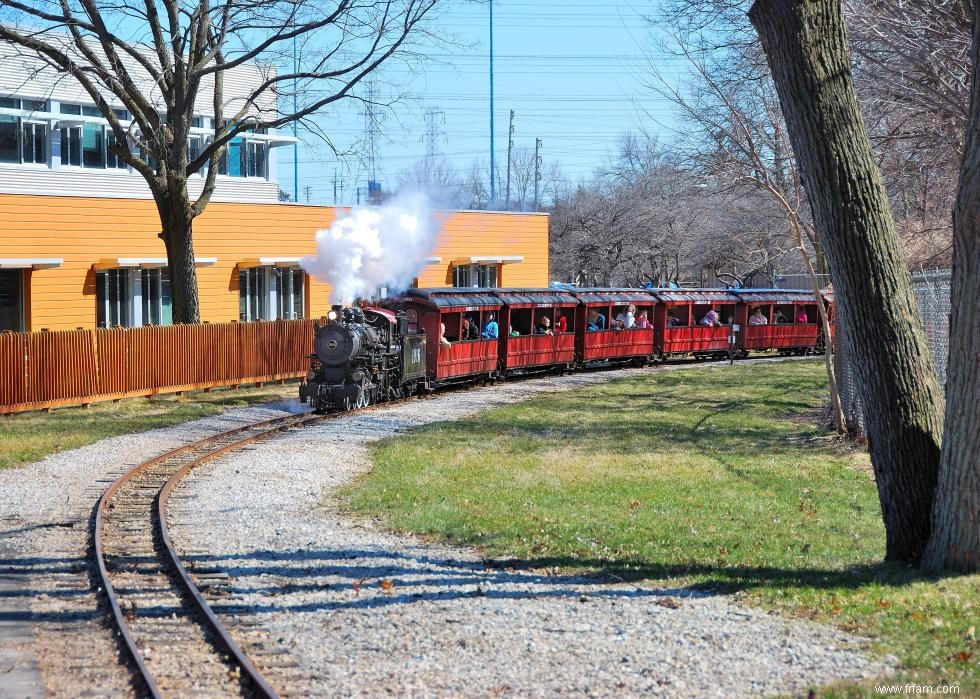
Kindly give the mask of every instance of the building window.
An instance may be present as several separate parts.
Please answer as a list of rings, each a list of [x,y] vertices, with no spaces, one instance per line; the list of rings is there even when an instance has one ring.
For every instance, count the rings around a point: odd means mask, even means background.
[[[18,143],[18,135],[20,119],[12,116],[0,115],[0,162],[9,163],[19,163],[20,157]]]
[[[141,277],[142,325],[172,325],[172,306],[169,273],[168,269],[147,269],[140,272]]]
[[[48,148],[47,125],[43,123],[24,122],[21,129],[22,163],[46,164]]]
[[[137,324],[134,322],[133,303],[135,296],[133,292],[133,278],[132,271],[128,269],[110,269],[96,274],[97,319],[98,327],[132,327]]]
[[[97,317],[98,327],[136,327],[146,325],[172,325],[172,309],[169,277],[166,269],[136,269],[118,268],[98,272],[96,276]]]
[[[28,163],[47,164],[47,129],[46,124],[27,121],[20,117],[0,115],[0,162],[13,163]]]
[[[498,272],[497,265],[490,265],[472,264],[470,265],[460,265],[455,267],[453,271],[454,279],[454,286],[459,287],[482,288],[495,288],[498,284]]]
[[[240,320],[247,321],[304,318],[305,314],[305,274],[300,268],[292,267],[281,268],[269,266],[259,266],[240,270]]]
[[[246,157],[245,172],[245,177],[258,177],[262,178],[266,177],[266,157],[265,144],[260,142],[253,142],[249,141],[245,143],[245,153]]]
[[[0,331],[26,331],[24,315],[24,273],[20,270],[0,270]]]
[[[128,166],[126,162],[111,149],[117,144],[115,133],[107,128],[106,139],[107,167],[113,169],[127,169]]]
[[[267,174],[267,161],[266,146],[263,142],[249,141],[237,137],[228,142],[226,155],[219,163],[219,174],[234,177],[254,177],[265,178]]]
[[[82,127],[61,127],[61,164],[71,166],[81,166],[82,162]]]
[[[104,169],[106,165],[105,138],[105,129],[103,125],[97,124],[85,124],[82,128],[82,167],[91,168]]]

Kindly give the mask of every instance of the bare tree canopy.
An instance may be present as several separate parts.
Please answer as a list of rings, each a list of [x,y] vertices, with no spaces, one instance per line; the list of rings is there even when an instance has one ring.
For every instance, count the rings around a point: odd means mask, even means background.
[[[24,58],[42,63],[38,75],[55,74],[76,81],[109,124],[112,154],[145,177],[160,214],[172,280],[175,322],[199,322],[191,221],[203,212],[213,194],[221,163],[229,143],[242,133],[263,133],[312,115],[354,94],[358,84],[390,58],[413,51],[413,39],[426,36],[422,25],[439,0],[221,0],[148,0],[129,3],[111,0],[0,0],[0,41],[16,47]],[[190,135],[201,115],[213,124],[211,136],[190,147]],[[187,177],[202,172],[203,188],[193,201],[187,192]]]

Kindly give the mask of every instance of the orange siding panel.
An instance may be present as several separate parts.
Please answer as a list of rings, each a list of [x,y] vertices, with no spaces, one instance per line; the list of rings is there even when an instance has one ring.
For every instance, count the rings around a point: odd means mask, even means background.
[[[97,322],[93,265],[101,260],[129,257],[164,258],[166,252],[158,235],[160,228],[155,206],[150,200],[111,199],[0,194],[0,257],[64,258],[61,268],[35,270],[30,276],[30,331],[93,328]],[[198,268],[202,320],[218,324],[239,319],[237,263],[243,259],[263,257],[299,257],[315,252],[314,233],[331,225],[339,211],[331,207],[277,204],[244,204],[213,202],[194,223],[196,256],[219,258],[214,266]],[[444,226],[432,256],[443,258],[439,264],[426,267],[419,275],[419,286],[442,287],[452,284],[451,261],[474,255],[523,255],[523,262],[503,265],[499,283],[508,286],[548,286],[548,216],[541,214],[463,211],[437,213]],[[327,285],[311,279],[307,315],[314,319],[328,312]]]

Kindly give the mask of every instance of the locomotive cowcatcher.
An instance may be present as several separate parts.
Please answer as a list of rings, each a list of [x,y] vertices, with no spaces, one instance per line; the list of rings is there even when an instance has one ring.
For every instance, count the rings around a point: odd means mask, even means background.
[[[426,338],[424,334],[409,332],[407,318],[388,309],[335,306],[329,313],[326,323],[315,329],[314,348],[306,382],[300,386],[300,399],[311,404],[315,411],[349,410],[413,394],[426,386]]]

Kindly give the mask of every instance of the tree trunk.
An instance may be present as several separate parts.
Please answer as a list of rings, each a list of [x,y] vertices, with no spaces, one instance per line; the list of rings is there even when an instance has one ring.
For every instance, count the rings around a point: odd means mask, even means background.
[[[827,374],[831,403],[832,420],[835,429],[839,434],[843,434],[847,431],[833,359],[833,347],[827,310],[823,302],[820,285],[812,262],[804,244],[801,224],[795,213],[791,217],[791,225],[795,233],[797,243],[810,279],[813,292],[816,298],[819,318],[824,339],[824,352],[825,370]]]
[[[172,187],[167,191],[155,198],[162,225],[160,236],[163,240],[166,248],[171,289],[173,323],[200,323],[199,299],[193,243],[192,226],[195,215],[185,188]]]
[[[958,195],[953,217],[954,242],[949,354],[947,373],[945,438],[943,443],[936,494],[932,516],[932,534],[923,562],[925,569],[980,571],[980,401],[976,395],[980,373],[980,317],[976,303],[980,295],[980,248],[977,243],[980,220],[980,4],[976,4],[972,55],[973,73],[969,119],[962,162]]]
[[[845,327],[844,340],[861,385],[869,445],[886,531],[886,560],[918,564],[930,534],[932,502],[936,483],[943,426],[943,402],[911,288],[911,280],[898,239],[887,198],[860,113],[852,76],[841,0],[756,0],[749,15],[761,38],[775,82],[794,150],[797,156],[835,288],[838,318]]]

